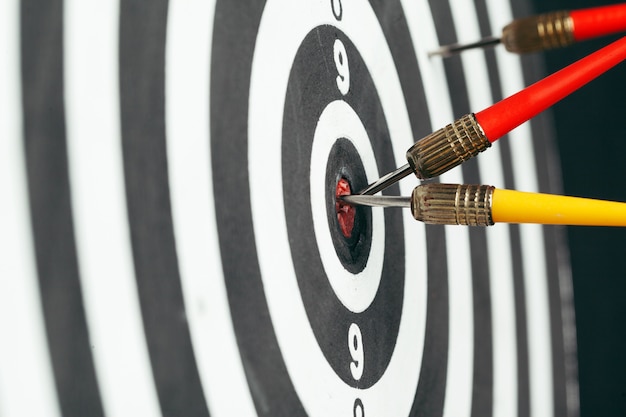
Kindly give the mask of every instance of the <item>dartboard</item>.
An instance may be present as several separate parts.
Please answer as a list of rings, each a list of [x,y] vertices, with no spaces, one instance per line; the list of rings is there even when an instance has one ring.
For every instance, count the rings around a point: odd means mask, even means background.
[[[267,0],[156,0],[152,1],[8,0],[0,5],[0,182],[3,189],[0,222],[0,416],[302,416],[525,416],[576,415],[578,409],[571,283],[560,229],[529,225],[499,225],[489,228],[426,226],[415,221],[406,210],[338,207],[335,196],[340,187],[358,190],[406,162],[404,154],[415,141],[464,114],[485,108],[542,76],[539,58],[520,59],[500,49],[470,52],[446,60],[427,54],[441,44],[473,40],[499,31],[512,17],[529,13],[522,1],[480,0]],[[529,191],[559,192],[550,121],[543,116],[517,129],[481,156],[440,177],[442,182],[481,183]],[[389,195],[408,195],[419,181],[411,176],[383,192]]]

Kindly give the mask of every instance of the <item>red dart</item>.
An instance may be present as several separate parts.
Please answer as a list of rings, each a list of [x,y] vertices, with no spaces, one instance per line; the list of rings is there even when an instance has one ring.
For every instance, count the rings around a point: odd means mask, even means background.
[[[438,176],[457,166],[488,148],[494,142],[521,124],[535,116],[624,60],[626,56],[626,37],[617,41],[553,74],[509,97],[477,113],[465,115],[456,121],[417,141],[406,153],[408,164],[386,175],[359,193],[362,194],[374,194],[413,172],[420,180]]]
[[[457,44],[442,46],[438,50],[430,52],[430,56],[437,55],[448,57],[460,52],[475,48],[493,46],[502,43],[507,51],[517,53],[527,53],[568,46],[577,42],[607,35],[626,31],[626,4],[614,5],[590,8],[572,11],[558,11],[517,19],[503,28],[501,37],[490,37],[468,44]]]

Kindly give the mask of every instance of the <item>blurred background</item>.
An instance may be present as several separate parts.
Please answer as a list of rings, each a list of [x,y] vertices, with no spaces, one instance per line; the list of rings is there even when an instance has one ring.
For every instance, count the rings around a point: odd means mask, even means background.
[[[614,228],[569,227],[567,231],[573,276],[578,344],[581,416],[626,416],[626,230]],[[569,195],[626,201],[626,158],[626,62],[618,66],[554,106],[551,111],[554,117],[563,175],[564,192]],[[552,73],[619,38],[614,36],[586,42],[567,48],[544,53],[547,74]],[[534,0],[535,11],[540,12],[591,7],[616,3],[620,1],[560,0]]]

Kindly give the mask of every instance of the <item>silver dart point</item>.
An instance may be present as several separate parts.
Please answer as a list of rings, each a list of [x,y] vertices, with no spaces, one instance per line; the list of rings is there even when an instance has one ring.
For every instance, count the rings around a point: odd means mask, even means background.
[[[339,197],[345,202],[352,205],[359,205],[377,207],[392,207],[411,208],[411,197],[397,196],[382,196],[360,195],[346,195]]]
[[[434,56],[439,55],[443,57],[449,57],[461,52],[465,50],[476,48],[483,48],[491,46],[495,46],[501,43],[501,38],[497,37],[488,37],[472,43],[466,44],[456,44],[446,45],[441,47],[437,50],[429,52],[428,55],[430,57]]]
[[[409,164],[407,164],[392,172],[385,175],[375,182],[370,185],[366,188],[358,193],[360,195],[372,195],[388,187],[413,172]]]

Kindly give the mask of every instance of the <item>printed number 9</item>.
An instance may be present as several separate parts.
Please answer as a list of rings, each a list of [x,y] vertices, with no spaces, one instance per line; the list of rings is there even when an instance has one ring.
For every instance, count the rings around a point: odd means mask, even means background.
[[[338,74],[337,79],[336,77],[337,86],[342,95],[346,95],[348,93],[350,86],[350,75],[348,62],[347,55],[344,44],[337,38],[334,43],[334,59]]]

